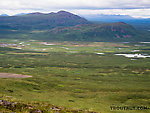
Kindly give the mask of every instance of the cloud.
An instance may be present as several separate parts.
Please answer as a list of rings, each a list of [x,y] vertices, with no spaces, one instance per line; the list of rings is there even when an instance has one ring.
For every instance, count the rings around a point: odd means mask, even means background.
[[[62,9],[64,10],[73,11],[73,10],[78,12],[78,11],[82,10],[83,13],[85,10],[89,11],[93,11],[100,10],[104,12],[104,13],[109,11],[113,12],[112,13],[117,11],[123,13],[122,11],[130,12],[130,14],[134,13],[137,11],[134,9],[141,9],[140,11],[144,9],[150,9],[150,0],[2,0],[0,4],[0,13],[6,13],[4,12],[11,14],[11,15],[15,13],[30,12],[38,11],[43,12],[48,12],[62,10]],[[143,12],[147,12],[149,15],[149,12],[145,11]],[[129,11],[133,11],[132,13]],[[140,14],[141,12],[143,16],[143,14],[141,11]]]
[[[150,1],[148,0],[116,0],[2,0],[0,4],[0,8],[16,9],[19,8],[26,8],[28,9],[33,8],[50,9],[50,8],[55,9],[63,8],[68,9],[76,8],[76,9],[80,8],[79,9],[85,8],[83,9],[94,8],[122,8],[146,8],[150,7]]]

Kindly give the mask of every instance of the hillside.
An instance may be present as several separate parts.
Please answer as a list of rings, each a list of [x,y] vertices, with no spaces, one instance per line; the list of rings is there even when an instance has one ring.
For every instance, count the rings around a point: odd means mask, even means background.
[[[52,29],[51,29],[47,32],[41,33],[37,33],[36,37],[42,37],[43,35],[43,40],[51,40],[76,41],[145,41],[149,40],[148,35],[138,31],[133,27],[131,25],[121,22],[117,22],[119,23],[112,23],[102,24],[84,25],[78,25],[71,27],[59,27]]]
[[[38,13],[32,13],[23,15],[13,16],[9,16],[5,17],[1,16],[0,19],[0,27],[7,26],[5,27],[9,27],[15,29],[21,29],[25,30],[32,29],[47,29],[54,28],[60,26],[72,26],[80,24],[87,24],[91,23],[89,22],[85,19],[71,13],[64,11],[60,11],[56,13],[50,13],[46,14],[37,12]]]

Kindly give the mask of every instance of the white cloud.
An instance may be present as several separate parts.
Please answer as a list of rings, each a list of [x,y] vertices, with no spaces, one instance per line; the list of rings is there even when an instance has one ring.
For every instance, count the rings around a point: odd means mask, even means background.
[[[69,9],[76,8],[94,8],[143,8],[150,7],[150,1],[148,0],[116,0],[4,0],[0,2],[0,8],[5,8],[9,9],[9,8],[13,9],[22,8],[40,8],[45,9],[54,8],[52,9],[63,8]]]
[[[13,4],[17,4],[21,6],[19,7],[28,7],[33,8],[38,7],[43,8],[45,6],[47,8],[51,8],[49,7],[56,8],[90,8],[88,7],[95,8],[139,8],[150,7],[150,1],[148,0],[118,0],[120,1],[116,0],[12,0],[14,1],[10,0],[4,0],[4,2],[11,2]]]
[[[48,12],[60,10],[64,9],[65,10],[72,11],[76,11],[76,13],[80,11],[86,13],[85,10],[90,12],[93,11],[93,13],[97,11],[98,10],[102,9],[104,10],[100,10],[104,13],[111,13],[111,14],[115,13],[119,14],[119,13],[123,14],[124,13],[129,14],[133,14],[134,16],[150,15],[150,13],[148,12],[150,8],[150,0],[1,0],[0,3],[0,14],[5,13],[7,13],[11,15],[13,14],[20,13],[27,13],[37,11],[44,12]],[[138,15],[137,12],[137,11],[140,11]],[[126,10],[121,10],[124,9]]]

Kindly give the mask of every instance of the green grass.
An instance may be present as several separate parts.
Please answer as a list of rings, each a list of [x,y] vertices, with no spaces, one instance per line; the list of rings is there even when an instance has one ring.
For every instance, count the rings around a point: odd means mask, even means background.
[[[147,46],[137,47],[132,44],[109,43],[69,42],[51,42],[57,44],[51,46],[41,45],[38,41],[34,42],[29,42],[26,40],[24,40],[25,43],[30,43],[30,45],[24,46],[22,50],[15,49],[11,47],[0,47],[0,73],[4,72],[30,75],[34,76],[32,78],[18,79],[0,79],[0,93],[4,95],[12,96],[25,102],[29,102],[33,101],[46,103],[49,104],[53,104],[59,106],[64,106],[70,109],[80,109],[100,112],[105,113],[131,113],[135,112],[140,113],[148,113],[148,110],[134,111],[111,111],[110,106],[114,105],[119,106],[140,106],[142,105],[150,107],[150,90],[149,86],[150,76],[150,58],[138,59],[132,62],[131,58],[126,58],[122,56],[117,56],[113,53],[131,53],[131,50],[137,49],[142,50],[141,51],[137,53],[145,53],[149,54],[150,52],[149,50],[143,50],[140,49],[149,48],[148,44],[145,45]],[[101,52],[105,55],[97,55],[96,52]],[[5,43],[11,43],[11,40],[5,40]],[[71,53],[68,51],[77,51],[77,53]],[[118,46],[123,48],[119,50],[117,48]],[[47,49],[44,51],[40,51],[44,48]],[[70,49],[59,48],[64,47],[68,48]],[[17,44],[22,41],[18,41]],[[36,49],[38,50],[33,50],[32,48]]]

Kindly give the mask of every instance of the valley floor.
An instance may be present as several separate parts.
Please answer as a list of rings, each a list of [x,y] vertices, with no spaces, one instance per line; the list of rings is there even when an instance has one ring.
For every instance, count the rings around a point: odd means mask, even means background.
[[[64,107],[66,111],[61,112],[85,112],[92,111],[104,113],[131,113],[135,112],[140,113],[146,113],[150,112],[150,89],[149,85],[150,77],[150,58],[148,57],[150,54],[150,43],[131,43],[123,42],[125,43],[91,42],[43,42],[36,40],[22,40],[4,39],[0,39],[0,73],[5,73],[5,75],[10,75],[5,77],[0,75],[0,102],[5,100],[13,102],[17,102],[29,107],[27,103],[33,103],[37,110],[41,108],[47,110],[46,112],[55,112],[53,111],[47,111],[51,108],[53,109],[54,107],[60,109]],[[15,78],[9,74],[19,74],[19,76],[27,75],[31,77],[25,78],[17,77]],[[7,111],[6,107],[0,105],[0,111]],[[15,112],[15,110],[19,112],[20,106],[18,109],[10,110]],[[134,54],[141,55],[145,57],[138,57]],[[130,57],[125,56],[125,54],[130,54]],[[35,106],[35,103],[39,103],[40,105]],[[40,106],[47,106],[43,108]],[[29,112],[31,110],[25,109]]]

